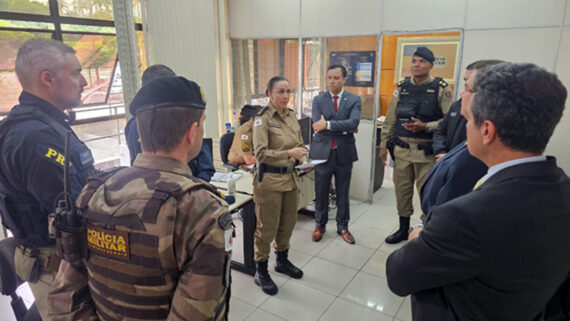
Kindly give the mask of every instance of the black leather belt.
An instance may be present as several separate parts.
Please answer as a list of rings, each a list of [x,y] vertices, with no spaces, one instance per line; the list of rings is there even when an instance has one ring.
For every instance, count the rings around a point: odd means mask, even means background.
[[[275,166],[265,165],[264,168],[264,172],[268,173],[285,174],[292,173],[293,171],[293,167],[281,166]]]

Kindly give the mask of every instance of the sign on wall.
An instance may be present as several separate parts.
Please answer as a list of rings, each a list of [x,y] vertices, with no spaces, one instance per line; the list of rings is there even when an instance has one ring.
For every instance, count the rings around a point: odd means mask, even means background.
[[[330,53],[330,65],[337,64],[343,65],[347,70],[347,80],[344,86],[353,87],[374,87],[375,58],[376,52],[374,51],[339,51]]]
[[[431,77],[440,77],[450,84],[454,84],[458,59],[458,55],[460,38],[455,36],[448,37],[402,37],[398,38],[396,60],[396,69],[394,75],[394,84],[407,77],[411,77],[411,66],[412,56],[418,47],[423,46],[432,50],[435,56],[434,66],[430,73]]]

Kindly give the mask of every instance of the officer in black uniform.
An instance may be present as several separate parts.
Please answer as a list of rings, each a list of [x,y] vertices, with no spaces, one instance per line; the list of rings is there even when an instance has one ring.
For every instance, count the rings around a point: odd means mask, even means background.
[[[435,158],[432,147],[432,141],[433,133],[444,115],[448,112],[453,100],[452,91],[446,82],[439,77],[431,78],[430,72],[434,65],[435,57],[432,51],[425,47],[418,47],[413,55],[411,65],[412,78],[406,78],[399,83],[388,109],[381,135],[380,154],[381,161],[385,164],[387,155],[387,149],[391,149],[394,160],[394,171],[393,175],[398,213],[400,217],[400,228],[386,239],[386,243],[392,244],[407,240],[410,218],[413,213],[413,193],[414,181],[419,192],[427,175],[435,163]]]
[[[57,255],[54,242],[48,235],[48,216],[57,200],[63,198],[63,180],[65,133],[72,130],[64,110],[79,105],[82,91],[87,83],[81,72],[81,66],[75,55],[75,50],[62,43],[51,40],[29,40],[19,49],[15,69],[23,90],[19,98],[20,104],[14,107],[8,115],[0,124],[0,212],[3,225],[11,231],[19,244],[15,254],[15,269],[21,279],[28,282],[35,297],[37,307],[43,319],[47,321],[47,295],[58,268],[60,259]],[[70,190],[73,197],[77,197],[89,177],[94,171],[92,153],[83,142],[72,132],[69,160],[71,164],[69,168]]]

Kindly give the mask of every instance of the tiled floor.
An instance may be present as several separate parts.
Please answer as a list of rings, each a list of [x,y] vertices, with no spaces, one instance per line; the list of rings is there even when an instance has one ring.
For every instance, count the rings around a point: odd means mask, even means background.
[[[230,321],[281,321],[286,320],[297,321],[384,320],[411,321],[410,299],[396,296],[388,288],[385,273],[385,262],[390,253],[404,244],[390,245],[384,243],[384,239],[389,233],[397,228],[398,220],[396,213],[393,186],[390,180],[386,179],[383,187],[374,194],[372,204],[351,200],[351,220],[349,228],[357,240],[355,245],[346,244],[335,232],[335,224],[334,219],[329,222],[328,230],[323,239],[317,243],[311,241],[311,234],[314,227],[314,218],[300,214],[291,242],[290,259],[305,271],[304,277],[298,281],[274,272],[274,256],[272,252],[269,264],[271,276],[279,287],[279,293],[274,296],[265,295],[254,283],[252,277],[233,270],[232,299],[230,305]],[[236,220],[238,238],[234,242],[234,260],[242,260],[241,222]],[[0,297],[0,309],[11,311],[8,297]],[[32,297],[29,290],[23,287],[20,291],[29,304]],[[0,321],[14,321],[13,315],[2,313]],[[420,222],[417,214],[412,217],[412,225]],[[417,196],[414,201],[415,207],[419,209]]]
[[[265,295],[253,282],[253,277],[233,270],[232,301],[230,311],[230,320],[235,321],[273,320],[310,321],[363,320],[383,320],[411,321],[411,310],[409,298],[398,297],[388,289],[385,273],[385,262],[390,253],[403,245],[389,245],[384,243],[384,238],[398,227],[398,218],[396,214],[393,184],[387,179],[383,187],[375,193],[372,204],[351,200],[351,220],[349,228],[357,240],[355,245],[346,244],[335,232],[335,221],[331,220],[324,238],[319,243],[311,242],[311,234],[314,227],[314,218],[300,214],[292,237],[290,255],[292,261],[304,270],[304,277],[298,280],[289,278],[275,272],[273,268],[274,257],[272,252],[269,264],[271,276],[280,288],[276,296]],[[241,238],[235,239],[234,258],[239,260]],[[412,219],[413,224],[419,223],[419,218],[416,214]],[[417,197],[414,205],[419,209]]]

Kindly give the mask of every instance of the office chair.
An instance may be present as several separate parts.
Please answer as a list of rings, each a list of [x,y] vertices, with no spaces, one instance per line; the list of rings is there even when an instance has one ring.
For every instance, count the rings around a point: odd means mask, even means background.
[[[224,168],[225,167],[230,171],[234,171],[238,169],[240,167],[236,164],[232,164],[228,163],[228,157],[234,137],[235,133],[231,132],[227,133],[226,133],[221,137],[220,142],[220,149],[221,157],[223,164]]]
[[[17,321],[42,321],[41,317],[38,312],[35,303],[28,310],[22,298],[16,292],[17,289],[23,282],[17,275],[15,271],[14,260],[14,255],[17,245],[15,238],[6,238],[0,242],[0,291],[3,295],[10,296],[12,309]]]

